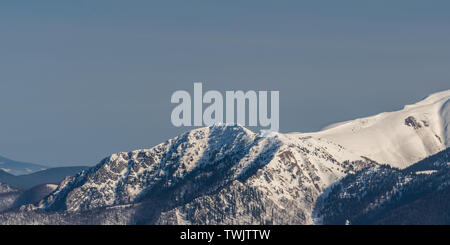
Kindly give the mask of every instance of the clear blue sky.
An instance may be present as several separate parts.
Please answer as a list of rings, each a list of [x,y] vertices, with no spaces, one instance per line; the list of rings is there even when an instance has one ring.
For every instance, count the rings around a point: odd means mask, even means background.
[[[170,114],[173,106],[170,102],[170,94],[177,89],[192,90],[192,81],[203,81],[205,90],[280,90],[281,131],[315,131],[331,123],[398,109],[433,92],[450,88],[450,1],[444,1],[247,1],[80,1],[14,1],[0,1],[0,154],[15,159],[50,165],[93,164],[111,153],[151,147],[188,129],[173,127],[170,122]]]

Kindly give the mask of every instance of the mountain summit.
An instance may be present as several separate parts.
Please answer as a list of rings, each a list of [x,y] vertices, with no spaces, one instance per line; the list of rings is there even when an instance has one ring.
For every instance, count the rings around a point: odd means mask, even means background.
[[[39,209],[58,211],[86,211],[100,208],[144,202],[150,208],[155,211],[149,219],[156,223],[163,223],[169,220],[173,223],[252,223],[256,220],[273,223],[313,223],[312,211],[316,198],[331,184],[346,175],[376,163],[369,159],[346,152],[344,148],[329,141],[315,138],[279,134],[273,137],[262,137],[241,126],[212,126],[191,131],[148,150],[140,150],[115,154],[105,159],[95,167],[63,181],[54,193],[40,203]],[[225,215],[211,220],[209,213],[221,212]],[[194,209],[201,213],[187,219],[173,217],[189,216]],[[232,212],[239,212],[237,216]]]

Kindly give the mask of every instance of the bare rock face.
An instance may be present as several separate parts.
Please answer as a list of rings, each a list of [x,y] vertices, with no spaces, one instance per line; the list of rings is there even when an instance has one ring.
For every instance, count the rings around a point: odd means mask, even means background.
[[[417,129],[422,128],[422,126],[423,126],[421,122],[417,121],[415,117],[411,116],[410,116],[405,119],[405,125],[409,126],[410,127],[414,127],[412,128]],[[424,126],[427,126],[428,124],[425,120],[424,122]]]

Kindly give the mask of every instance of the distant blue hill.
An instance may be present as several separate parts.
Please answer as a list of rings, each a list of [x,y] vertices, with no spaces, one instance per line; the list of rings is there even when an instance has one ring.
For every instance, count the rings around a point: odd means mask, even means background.
[[[84,166],[77,166],[73,167],[63,167],[51,168],[33,173],[31,174],[15,176],[0,169],[0,183],[4,183],[9,185],[9,186],[23,190],[25,190],[38,185],[45,184],[57,184],[65,178],[65,177],[74,175],[83,170],[89,168]]]
[[[49,168],[49,167],[37,164],[25,162],[16,161],[0,156],[0,170],[2,170],[8,173],[15,175],[21,175],[28,174],[43,170]]]

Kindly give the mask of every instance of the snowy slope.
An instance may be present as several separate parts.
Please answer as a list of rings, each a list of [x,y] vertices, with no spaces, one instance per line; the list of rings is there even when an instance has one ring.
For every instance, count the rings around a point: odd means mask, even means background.
[[[450,117],[450,90],[446,90],[429,96],[423,100],[415,104],[405,106],[401,111],[387,112],[373,116],[336,124],[330,126],[321,131],[313,133],[301,134],[319,138],[325,138],[343,146],[347,149],[357,154],[366,156],[380,163],[386,163],[392,166],[400,168],[404,168],[426,157],[441,151],[450,146],[450,131],[449,127]]]

